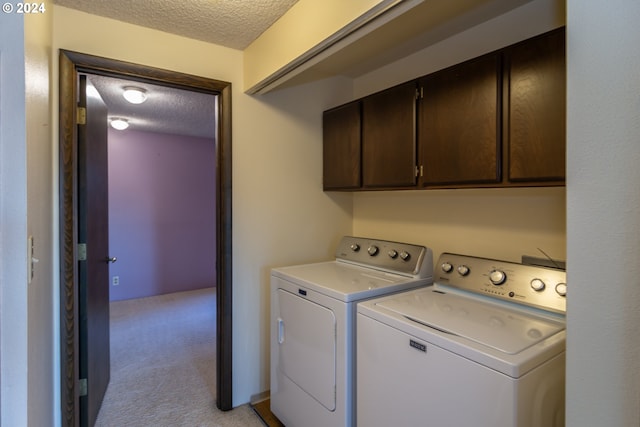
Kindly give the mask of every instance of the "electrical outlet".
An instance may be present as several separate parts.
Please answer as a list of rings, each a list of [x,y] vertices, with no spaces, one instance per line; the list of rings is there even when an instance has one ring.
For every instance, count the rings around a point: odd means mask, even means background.
[[[113,276],[112,279],[112,285],[115,286],[119,285],[119,276]]]

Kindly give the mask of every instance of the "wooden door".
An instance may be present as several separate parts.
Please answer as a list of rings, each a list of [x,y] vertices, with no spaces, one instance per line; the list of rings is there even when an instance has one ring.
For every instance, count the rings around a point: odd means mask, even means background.
[[[342,189],[358,189],[361,185],[361,103],[357,101],[323,112],[323,190]]]
[[[414,187],[416,183],[416,123],[415,116],[416,94],[416,82],[409,82],[367,97],[363,99],[362,126],[362,149],[363,187],[374,188],[397,187]]]
[[[109,297],[108,196],[107,143],[107,108],[99,95],[87,95],[87,76],[79,75],[78,171],[78,228],[79,248],[78,274],[79,340],[79,365],[80,384],[86,383],[86,387],[80,386],[80,426],[94,426],[110,377]]]
[[[498,54],[491,54],[452,67],[425,77],[420,81],[421,91],[421,101],[419,105],[418,134],[421,174],[420,182],[422,186],[497,183],[500,179],[501,152],[500,147],[499,58]]]
[[[506,52],[506,66],[508,106],[505,110],[507,127],[505,131],[508,143],[509,166],[508,179],[513,182],[535,182],[556,181],[563,182],[565,178],[566,116],[566,76],[565,53],[565,32],[563,28],[508,48]]]

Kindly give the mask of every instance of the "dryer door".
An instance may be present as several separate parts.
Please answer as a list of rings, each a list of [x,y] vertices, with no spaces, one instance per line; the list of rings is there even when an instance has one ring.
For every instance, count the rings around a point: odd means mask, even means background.
[[[285,290],[278,289],[277,294],[279,309],[277,340],[279,349],[278,356],[278,364],[282,373],[330,411],[334,411],[336,407],[336,319],[334,313],[329,309]]]

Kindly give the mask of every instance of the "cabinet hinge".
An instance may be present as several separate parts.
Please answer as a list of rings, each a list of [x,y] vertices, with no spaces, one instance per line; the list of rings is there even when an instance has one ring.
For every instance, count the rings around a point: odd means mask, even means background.
[[[77,124],[81,125],[85,125],[86,123],[86,108],[82,107],[77,107]]]
[[[85,261],[87,258],[87,252],[86,243],[79,243],[77,246],[77,253],[78,261]]]
[[[78,385],[79,391],[79,395],[80,397],[87,396],[88,392],[87,387],[87,379],[85,378],[81,379],[80,378]]]
[[[415,97],[416,95],[416,100],[423,99],[424,95],[424,90],[422,86],[418,88],[416,88],[416,92]]]
[[[423,165],[417,166],[416,164],[415,169],[415,176],[418,177],[423,177]]]

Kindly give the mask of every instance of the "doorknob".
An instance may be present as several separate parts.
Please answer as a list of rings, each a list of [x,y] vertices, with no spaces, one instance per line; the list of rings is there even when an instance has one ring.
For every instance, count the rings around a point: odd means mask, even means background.
[[[110,262],[111,263],[115,263],[117,261],[117,257],[108,257],[104,260],[108,263]]]

